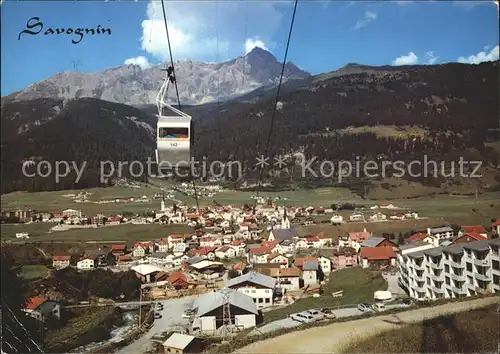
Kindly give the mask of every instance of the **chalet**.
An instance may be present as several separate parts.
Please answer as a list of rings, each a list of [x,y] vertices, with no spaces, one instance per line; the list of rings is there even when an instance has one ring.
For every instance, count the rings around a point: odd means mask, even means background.
[[[475,225],[473,226],[463,226],[461,230],[458,232],[458,236],[462,236],[469,233],[475,233],[480,235],[486,238],[488,237],[488,231],[481,225]]]
[[[270,269],[268,276],[269,275],[277,280],[277,287],[278,287],[287,291],[295,291],[300,289],[300,279],[301,273],[300,269],[295,267],[291,268],[280,268]]]
[[[344,247],[334,251],[333,258],[333,269],[340,269],[352,267],[357,266],[358,262],[356,249],[349,247]]]
[[[168,239],[161,238],[156,244],[158,252],[167,252],[171,249],[170,248],[169,244]]]
[[[223,247],[218,247],[215,251],[215,256],[220,259],[226,259],[233,258],[236,256],[236,252],[233,248],[226,246],[221,246]]]
[[[267,256],[267,262],[271,263],[275,263],[279,264],[283,267],[285,268],[288,267],[288,258],[284,256],[279,253],[275,252],[271,253]]]
[[[59,302],[51,300],[41,296],[37,296],[29,299],[23,311],[32,317],[40,321],[44,321],[48,318],[52,316],[57,319],[60,319],[60,306]]]
[[[354,212],[349,216],[349,220],[352,221],[365,221],[365,217],[364,217],[363,213],[358,212]]]
[[[247,255],[247,260],[251,263],[266,263],[268,255],[272,253],[269,247],[253,247],[255,248],[250,248]]]
[[[329,257],[321,256],[321,254],[318,258],[319,267],[320,267],[324,275],[330,274],[332,269],[332,262],[330,258]]]
[[[153,243],[149,242],[139,242],[134,245],[133,251],[132,253],[134,257],[143,257],[148,253],[152,252],[153,250]]]
[[[335,225],[337,225],[342,224],[343,220],[343,217],[340,215],[336,213],[334,213],[330,219],[330,222]]]
[[[307,239],[302,238],[298,239],[294,246],[298,249],[306,249],[310,247],[308,241],[307,243]]]
[[[168,282],[173,288],[177,290],[184,289],[193,288],[196,284],[196,282],[187,274],[183,272],[172,272],[168,278]]]
[[[473,231],[469,231],[455,239],[453,242],[455,244],[466,243],[483,240],[488,240],[488,237],[481,234]]]
[[[283,248],[280,244],[284,242],[281,240],[276,240],[274,241],[264,241],[260,244],[264,247],[268,247],[273,253],[278,253],[282,254],[283,252]]]
[[[318,274],[319,266],[317,258],[316,260],[311,260],[305,261],[302,265],[302,277],[304,284],[304,286],[308,286],[315,285],[318,283]]]
[[[417,242],[422,241],[432,244],[434,244],[434,240],[433,240],[432,236],[426,233],[419,232],[419,233],[414,234],[407,238],[406,241],[409,243],[413,243]]]
[[[117,259],[117,263],[127,263],[132,261],[130,254],[124,254],[122,255],[118,255]]]
[[[197,273],[201,274],[204,278],[210,280],[214,279],[219,278],[222,273],[223,273],[225,269],[222,263],[206,260],[205,260],[198,263],[190,265],[192,269],[194,269]]]
[[[377,237],[373,236],[364,241],[359,245],[362,247],[381,247],[388,246],[397,248],[398,246],[397,244],[390,240],[383,237]]]
[[[70,262],[71,256],[69,255],[54,255],[52,258],[53,263],[52,264],[54,268],[64,268],[70,266]]]
[[[454,236],[454,232],[452,228],[448,226],[443,226],[445,227],[432,228],[428,228],[427,230],[427,234],[433,237],[438,240],[446,239],[450,239]]]
[[[155,265],[147,264],[136,265],[130,268],[135,272],[137,277],[144,283],[150,283],[156,281],[156,275],[163,271],[163,268],[160,267]]]
[[[152,264],[160,266],[165,266],[169,264],[173,263],[174,255],[171,254],[166,252],[154,252],[149,256],[149,260],[150,264]]]
[[[116,255],[120,255],[125,253],[126,249],[126,245],[124,244],[114,244],[111,246],[111,250],[112,254]]]
[[[62,211],[62,217],[65,218],[82,218],[82,214],[81,210],[70,209],[66,209]]]
[[[362,247],[359,254],[359,262],[363,268],[367,268],[371,267],[378,268],[385,266],[395,265],[396,255],[393,247],[387,246],[383,246],[381,247]]]
[[[316,236],[311,236],[306,238],[308,246],[308,247],[317,248],[319,248],[321,245],[320,238]]]
[[[315,235],[319,240],[319,247],[331,246],[333,244],[333,240],[331,236],[328,235],[323,232],[321,232]]]
[[[96,267],[96,262],[95,264],[96,258],[88,256],[83,258],[77,262],[77,269],[82,270],[88,270],[95,269]]]
[[[387,216],[384,214],[380,212],[377,212],[375,213],[369,217],[369,220],[373,222],[383,221],[387,220]]]
[[[359,251],[360,247],[361,247],[361,243],[367,240],[374,235],[370,232],[367,232],[365,227],[362,232],[349,232],[347,236],[343,236],[339,238],[339,247],[351,247]]]
[[[203,256],[210,260],[214,260],[216,256],[215,255],[215,248],[213,247],[202,247],[204,248],[195,249],[190,251],[190,255],[193,256]]]
[[[271,306],[273,305],[273,301],[276,284],[276,279],[253,271],[252,271],[235,278],[230,279],[227,284],[228,288],[236,290],[251,297],[259,309]]]

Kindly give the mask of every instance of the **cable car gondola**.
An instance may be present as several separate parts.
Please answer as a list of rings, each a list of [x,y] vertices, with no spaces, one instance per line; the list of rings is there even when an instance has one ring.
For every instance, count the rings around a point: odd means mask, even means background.
[[[175,82],[172,66],[167,69],[167,75],[161,87],[156,99],[158,112],[156,159],[159,171],[166,171],[170,172],[174,170],[189,168],[191,157],[191,145],[193,136],[192,117],[189,115],[171,106],[165,102],[168,90],[169,84]]]

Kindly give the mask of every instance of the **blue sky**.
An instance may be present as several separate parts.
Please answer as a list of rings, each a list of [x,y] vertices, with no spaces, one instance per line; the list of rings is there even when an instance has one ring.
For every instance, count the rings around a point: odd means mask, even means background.
[[[386,2],[338,1],[325,2],[301,0],[299,4],[288,59],[313,74],[335,70],[350,62],[374,65],[427,64],[457,61],[473,63],[498,59],[498,6],[492,1],[479,2],[407,1]],[[1,66],[3,96],[62,71],[94,72],[126,63],[137,63],[144,67],[161,62],[168,57],[166,39],[160,2],[145,1],[27,1],[15,2],[7,0],[2,3]],[[176,2],[166,1],[174,60],[187,59],[214,62],[227,60],[242,55],[256,45],[269,49],[281,62],[294,3],[283,1],[217,1],[190,1]],[[42,35],[49,28],[96,28],[98,24],[113,31],[111,35],[85,35],[79,44],[70,43],[77,35]],[[39,17],[44,27],[40,34],[17,37],[31,17]]]

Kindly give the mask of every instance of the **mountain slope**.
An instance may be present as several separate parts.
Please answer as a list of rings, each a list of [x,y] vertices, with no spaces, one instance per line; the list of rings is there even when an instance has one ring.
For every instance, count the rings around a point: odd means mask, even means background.
[[[130,105],[138,105],[154,103],[160,85],[165,73],[159,69],[166,66],[163,64],[144,69],[137,65],[125,65],[108,69],[102,72],[90,74],[71,72],[60,73],[55,75],[7,97],[7,101],[18,101],[45,98],[69,99],[73,98],[90,97]],[[226,62],[214,64],[192,61],[183,61],[176,63],[175,67],[181,102],[185,104],[199,104],[229,99],[249,92],[261,86],[277,83],[281,70],[281,65],[271,53],[257,47],[246,55]],[[285,80],[311,77],[308,73],[299,69],[293,63],[286,63],[284,76]],[[171,89],[169,99],[175,100],[175,92]]]
[[[153,157],[155,141],[156,118],[130,106],[88,98],[70,100],[40,99],[6,104],[2,106],[2,192],[14,190],[55,190],[90,187],[100,185],[100,162],[111,161],[116,167],[119,161],[146,161],[148,157]],[[46,177],[32,178],[23,176],[22,165],[24,161],[32,161],[36,162],[49,161],[54,169],[55,161],[75,162],[79,168],[86,163],[83,176],[78,184],[75,184],[76,175],[74,170],[66,177],[56,184],[54,172]],[[130,175],[127,165],[123,172],[125,177]],[[36,167],[30,167],[27,171],[32,174]]]
[[[498,120],[499,89],[497,83],[499,62],[490,62],[477,65],[453,64],[400,67],[396,68],[356,66],[330,75],[285,82],[281,99],[283,106],[276,116],[268,157],[279,154],[287,155],[288,174],[280,177],[265,175],[265,179],[284,186],[306,186],[335,185],[348,186],[364,195],[367,187],[378,186],[378,197],[404,197],[443,192],[469,193],[496,187],[500,181],[498,171],[486,172],[482,178],[454,178],[426,176],[413,177],[406,175],[402,178],[350,176],[339,181],[336,172],[329,178],[317,178],[309,174],[305,175],[292,156],[300,151],[309,159],[316,156],[318,162],[311,166],[316,172],[320,161],[376,161],[423,161],[424,157],[448,164],[461,158],[472,161],[481,161],[486,169],[497,168],[500,162],[499,156],[492,146],[497,146],[500,140]],[[3,190],[48,190],[100,185],[94,170],[79,186],[72,184],[73,179],[58,185],[47,179],[34,180],[20,177],[22,160],[33,159],[91,161],[92,169],[99,168],[99,161],[143,161],[152,156],[155,144],[153,133],[156,127],[155,108],[150,106],[136,108],[94,99],[56,100],[45,99],[10,103],[2,105],[2,164]],[[195,120],[195,148],[197,160],[241,161],[245,178],[234,185],[256,180],[260,172],[255,168],[256,157],[264,151],[276,93],[272,84],[231,101],[185,107]],[[398,192],[395,185],[403,185]],[[137,117],[135,122],[126,117]]]

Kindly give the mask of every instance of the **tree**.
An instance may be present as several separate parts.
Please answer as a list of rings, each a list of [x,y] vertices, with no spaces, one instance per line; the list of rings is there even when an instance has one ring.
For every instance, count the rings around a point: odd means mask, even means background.
[[[405,242],[404,238],[401,232],[400,232],[398,236],[398,240],[397,241],[398,245],[403,245]]]
[[[37,330],[38,326],[37,321],[31,317],[25,315],[22,310],[25,308],[26,300],[24,296],[26,289],[26,285],[20,275],[21,268],[16,264],[11,257],[2,251],[1,258],[1,265],[0,263],[2,286],[1,292],[2,326],[2,339],[1,344],[2,352],[14,352],[27,353],[40,352],[39,348],[34,344],[33,339],[38,338]]]
[[[230,279],[238,277],[239,275],[238,271],[234,270],[236,269],[231,268],[228,272],[228,278]]]

